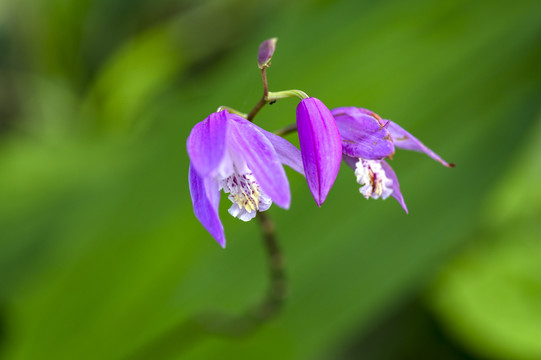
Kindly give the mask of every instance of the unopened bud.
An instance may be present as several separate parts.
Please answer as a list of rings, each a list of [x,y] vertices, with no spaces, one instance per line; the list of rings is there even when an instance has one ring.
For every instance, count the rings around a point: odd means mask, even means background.
[[[259,48],[258,55],[258,65],[260,69],[264,69],[270,66],[270,61],[272,57],[276,47],[277,38],[272,38],[262,42]]]

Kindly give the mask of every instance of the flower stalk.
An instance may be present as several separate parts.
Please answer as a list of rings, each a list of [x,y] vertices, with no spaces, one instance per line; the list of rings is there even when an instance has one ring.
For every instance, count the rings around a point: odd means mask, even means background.
[[[258,102],[252,109],[247,116],[243,116],[249,121],[253,122],[254,119],[258,112],[268,103],[272,103],[280,99],[292,97],[296,97],[301,100],[305,99],[309,97],[306,93],[300,90],[295,89],[275,92],[270,92],[269,89],[267,75],[265,70],[268,66],[261,69],[261,73],[263,88],[263,94]]]
[[[267,214],[261,213],[258,217],[266,249],[266,253],[269,261],[270,280],[270,285],[268,295],[261,304],[258,312],[260,320],[269,318],[277,312],[282,306],[287,293],[287,281],[285,273],[285,264],[284,257],[277,240],[274,223]]]
[[[270,283],[266,296],[260,302],[241,315],[233,316],[215,312],[207,312],[187,319],[136,352],[127,357],[126,360],[139,360],[157,358],[162,358],[173,352],[179,355],[188,350],[209,335],[217,335],[232,338],[236,338],[247,335],[253,331],[260,325],[278,314],[282,307],[287,294],[287,281],[285,273],[284,258],[278,242],[273,221],[264,213],[260,213],[258,217],[269,267]]]
[[[297,131],[297,124],[295,123],[296,124],[291,124],[282,128],[278,130],[274,131],[274,135],[275,134],[282,137],[289,134]]]
[[[248,115],[239,111],[228,106],[221,106],[215,111],[218,112],[219,112],[223,110],[227,110],[230,113],[238,115],[244,118],[247,118]]]

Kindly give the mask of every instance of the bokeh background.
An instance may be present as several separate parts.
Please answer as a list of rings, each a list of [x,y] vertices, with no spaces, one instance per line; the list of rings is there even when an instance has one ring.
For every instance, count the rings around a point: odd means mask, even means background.
[[[0,0],[0,353],[3,359],[332,359],[541,359],[541,3],[537,1],[325,1],[46,0]],[[265,294],[268,284],[267,261],[256,221],[244,223],[227,215],[228,200],[223,196],[221,213],[228,241],[227,250],[222,250],[193,216],[187,181],[188,158],[184,144],[191,128],[222,104],[247,112],[258,100],[262,90],[255,58],[260,41],[275,36],[280,40],[268,74],[271,90],[301,89],[330,106],[364,106],[400,124],[457,167],[449,170],[421,154],[398,150],[392,162],[411,214],[406,215],[394,200],[364,200],[351,170],[344,165],[326,203],[317,209],[303,178],[288,169],[293,199],[291,210],[270,209],[287,262],[288,294],[283,311],[248,335],[233,337],[204,334],[186,320],[210,310],[232,315],[241,314]],[[296,100],[286,99],[263,109],[255,122],[272,131],[295,121]],[[298,145],[294,134],[287,138]]]

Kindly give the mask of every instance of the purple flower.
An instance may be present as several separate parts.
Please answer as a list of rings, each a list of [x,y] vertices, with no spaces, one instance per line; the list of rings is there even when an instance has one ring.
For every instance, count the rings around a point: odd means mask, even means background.
[[[394,122],[387,120],[383,120],[376,114],[367,109],[351,107],[334,108],[332,112],[342,138],[343,152],[343,158],[346,163],[355,170],[357,181],[362,187],[358,190],[367,198],[381,198],[385,199],[391,195],[395,198],[407,213],[408,211],[402,195],[396,175],[389,164],[383,159],[394,155],[395,147],[415,151],[423,152],[435,160],[448,167],[455,166],[446,162],[412,135]]]
[[[297,127],[299,138],[303,164],[309,188],[318,206],[321,206],[325,200],[337,176],[340,166],[342,150],[342,145],[339,132],[333,116],[327,107],[319,100],[315,98],[306,98],[301,101],[297,108]]]
[[[274,201],[279,206],[286,209],[290,206],[290,194],[288,181],[282,164],[288,165],[299,173],[304,174],[300,152],[297,148],[284,139],[260,128],[243,118],[225,110],[209,115],[206,119],[194,126],[187,140],[187,148],[190,159],[189,180],[190,191],[195,215],[200,222],[222,247],[225,247],[225,239],[224,230],[218,214],[221,189],[227,194],[233,205],[229,209],[229,214],[247,222],[254,217],[257,211],[266,211]]]

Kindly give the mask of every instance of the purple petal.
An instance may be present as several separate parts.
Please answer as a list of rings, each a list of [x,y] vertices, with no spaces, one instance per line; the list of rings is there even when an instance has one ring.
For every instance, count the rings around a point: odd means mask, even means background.
[[[401,193],[399,183],[395,173],[389,164],[385,161],[381,161],[381,165],[387,177],[392,180],[393,184],[392,186],[393,190],[392,196],[396,199],[405,211],[408,214],[408,210],[406,206],[405,202]]]
[[[242,155],[247,165],[256,179],[262,191],[268,195],[276,204],[285,209],[289,208],[291,198],[290,197],[289,184],[284,170],[277,153],[272,144],[263,134],[260,128],[240,116],[234,115],[230,115],[230,119],[235,120],[230,122],[230,131],[228,141],[231,151]]]
[[[225,110],[218,113],[212,113],[203,121],[195,125],[190,134],[187,141],[187,150],[192,164],[199,174],[204,177],[217,169],[225,154],[226,139],[228,120],[227,118],[228,114]]]
[[[259,130],[271,143],[275,149],[277,153],[281,163],[288,166],[297,172],[304,176],[305,175],[303,166],[301,153],[299,149],[285,139],[277,135],[260,128]]]
[[[454,164],[450,164],[445,161],[438,155],[426,146],[416,138],[397,124],[389,120],[389,131],[393,139],[395,146],[402,149],[410,150],[415,151],[422,152],[426,154],[433,159],[439,162],[447,167],[454,167]]]
[[[390,156],[394,153],[394,147],[389,132],[386,128],[381,126],[377,119],[372,116],[367,114],[363,109],[352,107],[335,108],[331,111],[336,121],[342,140],[343,153],[349,156],[372,160],[378,160]]]
[[[218,185],[216,181],[209,178],[203,178],[199,175],[194,167],[190,163],[189,174],[189,185],[191,197],[193,205],[194,213],[196,217],[210,234],[214,237],[219,244],[224,248],[226,243],[223,226],[218,215],[218,210],[220,198],[220,193]]]
[[[309,188],[318,206],[324,202],[335,180],[339,170],[342,154],[342,146],[339,132],[334,119],[331,113],[325,105],[319,100],[315,98],[302,99],[297,108],[297,126],[304,168]]]
[[[381,126],[385,125],[385,121],[377,114],[374,112],[368,109],[362,108],[358,108],[359,111],[363,113],[372,117],[378,121]]]
[[[343,154],[342,156],[342,160],[349,166],[354,170],[356,169],[356,164],[359,160],[359,158],[350,157],[350,156]]]

